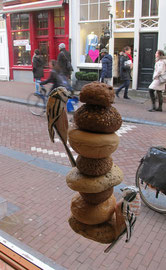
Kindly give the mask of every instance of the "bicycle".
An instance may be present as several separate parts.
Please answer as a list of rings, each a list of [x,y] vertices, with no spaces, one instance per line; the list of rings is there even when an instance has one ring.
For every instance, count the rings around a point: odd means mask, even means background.
[[[38,116],[42,116],[46,111],[46,106],[48,98],[48,96],[45,88],[42,86],[41,88],[40,86],[40,91],[38,92],[32,93],[28,96],[27,101],[28,108],[30,112],[34,115]]]
[[[142,171],[146,157],[150,158],[150,149],[153,149],[151,148],[150,147],[148,154],[141,159],[140,163],[136,172],[135,185],[139,188],[140,196],[143,202],[151,209],[157,212],[162,214],[166,214],[166,194],[165,189],[166,183],[164,186],[163,191],[162,188],[160,190],[153,186],[145,180],[146,175],[145,177],[140,178],[143,171]],[[155,171],[155,166],[151,165],[150,166],[152,167],[148,167],[148,173],[150,172],[153,176],[153,172],[155,175],[154,169]],[[154,154],[155,158],[157,158],[157,154],[155,152]],[[154,147],[154,149],[160,149],[156,147],[157,148]],[[158,170],[156,165],[156,172],[157,170]],[[165,184],[166,182],[166,176],[165,178]],[[160,171],[158,172],[159,174],[160,172]],[[144,180],[142,179],[143,178],[144,178]]]

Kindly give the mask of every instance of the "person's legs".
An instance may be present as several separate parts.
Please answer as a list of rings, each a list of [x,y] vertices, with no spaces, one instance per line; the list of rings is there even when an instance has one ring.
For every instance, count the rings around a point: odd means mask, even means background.
[[[156,110],[155,101],[155,90],[151,89],[149,89],[149,92],[152,104],[152,109],[148,110],[151,112],[155,111]]]
[[[121,90],[125,87],[125,80],[124,82],[116,91],[116,96],[119,97],[119,94]]]
[[[112,86],[112,79],[110,78],[104,78],[104,83],[109,85]]]
[[[39,87],[41,80],[39,79],[35,79],[35,87],[37,94],[39,91]]]
[[[159,103],[159,107],[155,110],[158,111],[162,111],[162,107],[163,101],[162,91],[156,91],[157,93]]]
[[[125,86],[124,97],[125,99],[129,99],[128,94],[128,89],[130,84],[130,80],[125,80]]]

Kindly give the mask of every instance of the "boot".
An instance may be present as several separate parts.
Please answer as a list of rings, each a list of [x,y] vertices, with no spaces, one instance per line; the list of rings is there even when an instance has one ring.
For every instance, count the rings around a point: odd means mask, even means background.
[[[156,111],[155,100],[155,96],[154,92],[156,92],[152,89],[150,89],[149,92],[152,103],[152,109],[151,109],[147,111],[152,112]]]
[[[158,111],[162,112],[162,108],[163,100],[162,91],[157,91],[158,98],[159,102],[159,107],[155,110]]]

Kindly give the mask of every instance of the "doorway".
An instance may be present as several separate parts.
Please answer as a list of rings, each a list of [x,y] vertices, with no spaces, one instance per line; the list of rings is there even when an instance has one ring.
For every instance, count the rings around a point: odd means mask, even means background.
[[[143,90],[147,90],[152,80],[153,73],[154,69],[155,61],[155,53],[157,49],[158,33],[141,33],[140,36],[140,41],[139,60],[138,80],[138,89]]]

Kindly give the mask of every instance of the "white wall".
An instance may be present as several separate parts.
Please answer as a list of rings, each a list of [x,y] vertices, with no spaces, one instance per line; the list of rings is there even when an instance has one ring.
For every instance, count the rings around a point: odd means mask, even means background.
[[[6,21],[1,18],[0,19],[0,80],[9,80],[9,64],[8,47],[7,36],[6,25]]]

